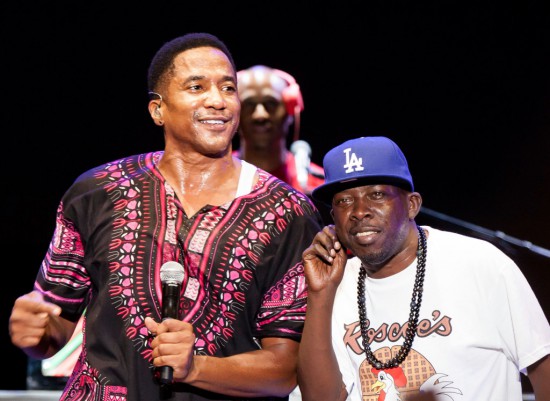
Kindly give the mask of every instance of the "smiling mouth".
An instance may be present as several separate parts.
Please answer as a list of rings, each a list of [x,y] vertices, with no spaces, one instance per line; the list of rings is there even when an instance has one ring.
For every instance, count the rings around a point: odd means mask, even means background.
[[[356,237],[363,237],[375,234],[378,232],[374,231],[362,231],[360,232],[356,232],[358,233],[354,234]]]
[[[202,124],[213,125],[224,125],[225,123],[224,121],[220,120],[204,120],[200,121]]]

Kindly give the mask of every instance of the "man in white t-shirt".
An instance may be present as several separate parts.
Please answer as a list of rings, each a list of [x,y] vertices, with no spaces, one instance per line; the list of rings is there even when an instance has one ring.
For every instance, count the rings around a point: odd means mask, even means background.
[[[385,137],[363,137],[347,141],[328,152],[324,159],[325,183],[312,191],[313,198],[330,206],[334,223],[320,231],[303,255],[308,291],[307,315],[299,353],[299,384],[304,400],[403,401],[421,398],[440,401],[520,401],[522,397],[520,374],[526,374],[532,384],[536,400],[550,400],[550,325],[529,284],[514,261],[489,242],[416,224],[415,219],[421,208],[422,197],[415,189],[405,156],[393,141]]]

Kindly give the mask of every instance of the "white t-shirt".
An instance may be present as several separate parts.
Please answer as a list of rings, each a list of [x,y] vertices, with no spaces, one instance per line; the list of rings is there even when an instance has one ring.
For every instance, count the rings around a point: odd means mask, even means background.
[[[522,391],[519,371],[526,374],[526,368],[550,352],[550,326],[538,301],[518,266],[505,254],[489,242],[424,226],[429,232],[427,243],[427,261],[418,329],[409,355],[399,367],[377,375],[365,358],[360,330],[357,302],[357,284],[360,262],[358,258],[348,260],[342,282],[337,290],[332,321],[333,344],[348,393],[348,401],[378,401],[381,391],[385,391],[385,401],[406,400],[407,394],[425,389],[434,389],[439,395],[437,401],[522,401]],[[383,362],[394,356],[404,342],[405,330],[404,324],[408,321],[416,269],[416,259],[406,270],[382,280],[366,277],[365,294],[369,332],[373,339],[370,346],[376,357]],[[379,378],[387,387],[383,390],[372,386]],[[290,399],[300,400],[298,389]]]

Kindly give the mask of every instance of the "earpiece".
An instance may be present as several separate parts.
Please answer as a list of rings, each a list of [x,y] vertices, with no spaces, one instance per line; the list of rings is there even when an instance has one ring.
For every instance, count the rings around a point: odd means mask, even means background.
[[[153,91],[149,91],[148,93],[152,101],[153,99],[154,98],[159,98],[154,100],[159,100],[159,102],[157,103],[155,103],[155,108],[153,112],[154,116],[161,118],[160,110],[162,99],[162,95],[158,93]]]

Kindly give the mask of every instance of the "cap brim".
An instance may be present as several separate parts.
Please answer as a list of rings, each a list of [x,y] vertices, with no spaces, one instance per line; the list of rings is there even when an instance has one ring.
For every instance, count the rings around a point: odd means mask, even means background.
[[[337,182],[327,183],[319,186],[312,191],[312,197],[316,200],[330,206],[332,203],[333,196],[337,193],[354,187],[369,185],[380,185],[384,184],[389,185],[393,185],[411,192],[415,190],[414,189],[411,183],[399,177],[385,176],[376,176],[374,177],[364,177],[354,178]]]

